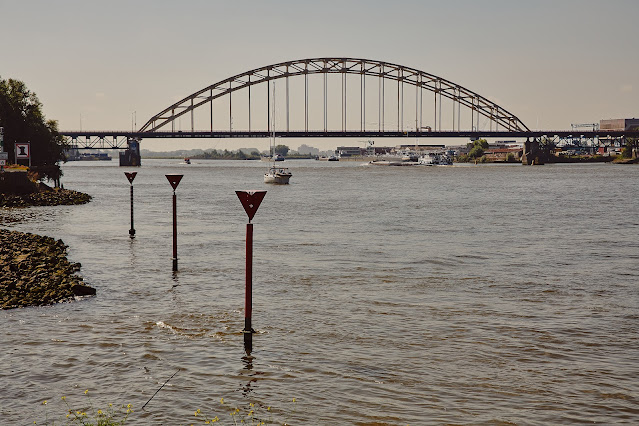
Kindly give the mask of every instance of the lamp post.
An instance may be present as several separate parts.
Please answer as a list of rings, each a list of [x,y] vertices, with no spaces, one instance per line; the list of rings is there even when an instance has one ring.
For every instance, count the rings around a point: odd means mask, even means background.
[[[172,259],[173,263],[173,267],[172,269],[174,272],[178,270],[177,245],[177,216],[176,199],[176,195],[175,191],[181,180],[184,175],[176,174],[167,174],[166,177],[173,189],[173,251],[173,255]]]

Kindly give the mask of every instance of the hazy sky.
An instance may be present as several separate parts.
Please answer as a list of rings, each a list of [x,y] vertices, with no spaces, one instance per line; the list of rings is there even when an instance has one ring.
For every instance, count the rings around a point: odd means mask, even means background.
[[[138,126],[172,103],[211,84],[247,70],[287,60],[318,57],[351,57],[373,59],[409,66],[443,77],[468,88],[507,108],[531,128],[569,129],[571,123],[597,122],[603,118],[639,117],[639,0],[466,1],[410,1],[288,0],[266,1],[118,1],[57,1],[0,0],[0,77],[21,79],[38,95],[48,119],[58,119],[60,129],[130,129],[134,110]],[[197,146],[220,146],[218,141],[197,141]],[[145,148],[156,149],[160,142],[145,143]]]

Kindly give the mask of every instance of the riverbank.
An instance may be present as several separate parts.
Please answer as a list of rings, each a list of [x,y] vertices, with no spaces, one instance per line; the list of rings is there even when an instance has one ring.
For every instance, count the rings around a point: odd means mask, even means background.
[[[80,263],[70,263],[66,256],[66,245],[60,240],[28,233],[0,229],[0,309],[7,309],[21,307],[46,305],[73,299],[80,296],[96,295],[96,290],[82,283],[82,278],[74,274],[80,269]],[[77,191],[52,188],[29,179],[27,171],[19,170],[0,173],[0,207],[8,208],[38,206],[72,205],[88,203],[92,196]]]
[[[57,188],[52,188],[40,182],[35,182],[30,179],[27,171],[19,170],[17,171],[7,171],[0,174],[0,207],[17,207],[40,206],[73,205],[88,203],[91,199],[90,195],[76,191]]]
[[[88,203],[91,199],[91,196],[77,191],[54,188],[50,188],[46,191],[30,193],[31,194],[16,195],[0,193],[0,207],[18,207],[41,206],[70,205],[76,205]]]
[[[62,302],[83,296],[96,295],[95,289],[83,283],[83,279],[75,274],[82,266],[78,263],[70,263],[65,255],[67,247],[62,240],[56,240],[51,237],[0,229],[0,309],[6,309],[30,306],[39,306]]]

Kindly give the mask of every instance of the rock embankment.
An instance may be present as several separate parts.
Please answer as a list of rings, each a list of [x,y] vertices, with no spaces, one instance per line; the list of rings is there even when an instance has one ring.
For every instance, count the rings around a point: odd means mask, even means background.
[[[40,206],[72,205],[88,203],[91,199],[90,195],[75,191],[56,188],[52,188],[42,183],[34,181],[35,177],[24,171],[15,171],[11,172],[0,172],[0,207],[17,207]]]
[[[70,263],[66,256],[66,246],[63,242],[49,237],[0,229],[0,308],[5,309],[21,307],[47,305],[72,299],[78,296],[96,295],[96,290],[84,284],[81,277],[74,275],[82,266],[78,263]]]
[[[88,203],[92,198],[90,195],[76,191],[55,188],[48,191],[19,195],[6,194],[0,193],[0,207],[18,207],[41,206],[70,205],[74,205]]]

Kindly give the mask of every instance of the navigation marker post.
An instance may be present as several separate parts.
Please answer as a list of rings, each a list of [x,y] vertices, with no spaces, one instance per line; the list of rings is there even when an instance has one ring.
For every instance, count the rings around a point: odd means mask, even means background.
[[[252,329],[252,277],[253,243],[253,225],[251,221],[265,196],[267,191],[263,190],[258,190],[254,191],[235,191],[246,212],[249,220],[247,225],[246,240],[246,251],[245,306],[245,326],[243,330],[245,349],[249,354],[252,350],[252,334],[256,332]]]
[[[173,267],[172,269],[174,272],[178,270],[177,245],[177,218],[176,199],[176,195],[175,191],[181,180],[184,175],[176,174],[167,174],[166,177],[173,189],[173,259]]]
[[[133,199],[134,201],[133,192],[133,181],[137,174],[137,172],[124,172],[127,178],[130,183],[130,195],[131,217],[131,227],[129,231],[129,234],[131,239],[135,238],[134,219],[134,204]]]

